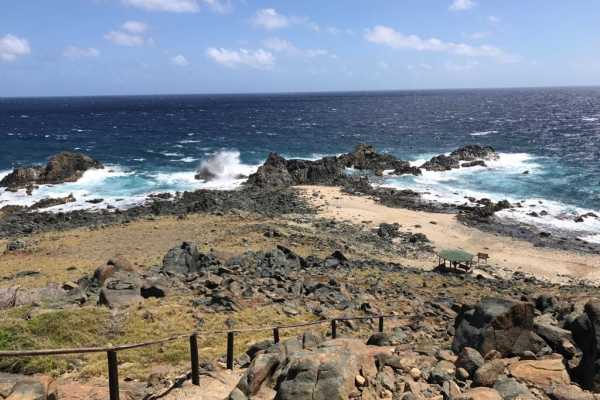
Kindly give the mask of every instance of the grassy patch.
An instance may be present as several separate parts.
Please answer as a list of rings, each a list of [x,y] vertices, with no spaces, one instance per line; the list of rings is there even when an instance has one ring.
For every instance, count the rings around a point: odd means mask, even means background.
[[[107,311],[101,309],[86,308],[73,310],[65,310],[43,313],[33,316],[28,319],[14,317],[20,314],[21,309],[15,309],[0,315],[0,350],[29,350],[51,348],[80,347],[100,345],[106,329]],[[81,362],[82,357],[78,356],[58,357],[26,357],[4,358],[0,359],[0,370],[21,373],[47,373],[55,375],[70,371]]]

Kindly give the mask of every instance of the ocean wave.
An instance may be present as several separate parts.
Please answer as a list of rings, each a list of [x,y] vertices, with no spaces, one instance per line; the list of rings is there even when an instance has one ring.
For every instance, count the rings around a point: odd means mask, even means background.
[[[495,130],[490,130],[488,131],[483,131],[475,132],[468,134],[471,136],[488,136],[486,135],[495,134],[499,132]]]
[[[181,162],[190,163],[200,160],[197,158],[191,157],[187,156],[189,157],[185,157],[178,159],[173,159],[169,161],[176,162]]]
[[[199,140],[182,140],[177,143],[184,144],[200,143],[203,141]]]
[[[551,168],[543,157],[538,157],[525,153],[499,153],[499,159],[486,161],[487,167],[474,167],[454,169],[449,171],[422,171],[422,175],[386,176],[384,182],[378,186],[402,189],[411,189],[419,192],[424,200],[434,202],[459,205],[472,203],[470,199],[488,198],[494,201],[507,200],[513,204],[521,203],[521,207],[516,207],[499,212],[495,215],[504,222],[532,225],[544,230],[569,232],[589,237],[600,233],[600,218],[590,217],[576,223],[577,217],[592,212],[599,215],[598,211],[579,207],[559,201],[555,201],[537,196],[527,189],[530,181],[535,185],[543,185],[546,178],[540,178],[549,173],[543,168]],[[417,167],[428,158],[424,157],[411,163]],[[529,173],[524,175],[525,170]]]
[[[245,177],[255,172],[259,165],[250,165],[241,163],[240,152],[233,150],[223,150],[212,154],[212,156],[202,161],[198,173],[202,176],[206,176],[205,182],[219,182],[223,183],[240,180],[240,177]]]
[[[595,244],[600,244],[600,234],[595,234],[597,235],[592,235],[584,236],[580,237],[580,239],[588,243]]]
[[[599,118],[597,117],[582,117],[581,120],[587,122],[595,122],[599,120]]]
[[[160,152],[160,154],[166,157],[183,157],[184,155],[185,154],[174,152]]]

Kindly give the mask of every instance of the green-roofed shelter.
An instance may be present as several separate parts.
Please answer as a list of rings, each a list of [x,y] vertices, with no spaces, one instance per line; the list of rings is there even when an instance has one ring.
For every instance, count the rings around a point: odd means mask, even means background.
[[[473,263],[474,255],[462,250],[456,249],[446,249],[438,252],[438,265],[444,268],[448,268],[447,261],[450,265],[450,268],[457,270],[461,270],[465,272],[470,272],[473,267]]]

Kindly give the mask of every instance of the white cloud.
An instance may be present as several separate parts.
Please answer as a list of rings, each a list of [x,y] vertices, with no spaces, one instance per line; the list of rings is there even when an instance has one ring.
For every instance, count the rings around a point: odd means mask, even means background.
[[[265,40],[264,39],[263,44],[266,48],[279,52],[285,51],[294,52],[298,50],[292,43],[286,40],[278,38],[269,38]]]
[[[256,12],[255,16],[253,17],[252,22],[255,26],[263,28],[267,30],[273,30],[277,29],[284,28],[290,25],[290,20],[285,16],[278,13],[275,9],[271,8],[263,9]]]
[[[122,29],[130,33],[137,34],[143,33],[147,31],[148,29],[148,25],[142,22],[138,21],[127,21],[122,25]]]
[[[411,49],[419,51],[445,52],[451,54],[472,57],[487,57],[496,59],[503,62],[515,62],[517,58],[494,46],[486,45],[474,46],[462,43],[446,42],[436,38],[424,39],[416,35],[404,35],[396,31],[392,28],[384,26],[377,26],[372,29],[367,30],[365,34],[365,39],[370,42],[398,49]]]
[[[96,58],[100,56],[100,51],[95,48],[82,48],[74,46],[68,46],[63,52],[63,56],[72,60],[80,59],[85,58]]]
[[[200,7],[196,0],[121,0],[124,4],[149,11],[158,11],[178,13],[191,13],[199,11]]]
[[[186,57],[180,54],[171,58],[171,63],[176,66],[183,67],[185,67],[189,65],[189,62]]]
[[[500,22],[500,18],[495,16],[490,16],[489,15],[488,20],[491,24],[498,24]]]
[[[30,54],[31,50],[27,39],[22,38],[9,34],[8,34],[3,37],[0,37],[0,60],[6,62],[11,62],[16,60],[20,56]]]
[[[242,49],[236,50],[231,50],[223,48],[211,48],[213,47],[207,49],[206,53],[209,58],[222,65],[231,68],[235,68],[239,66],[245,66],[258,69],[268,69],[272,68],[275,62],[275,58],[272,53],[263,49],[253,50]]]
[[[180,13],[194,13],[199,12],[201,8],[201,4],[205,4],[209,9],[217,13],[225,14],[233,10],[232,0],[121,0],[123,4],[149,11]]]
[[[217,13],[224,14],[231,12],[233,10],[233,6],[231,0],[203,0],[206,5],[213,11]]]
[[[462,11],[467,10],[472,8],[477,4],[472,0],[454,0],[452,4],[450,5],[449,9],[453,11]]]
[[[274,38],[269,38],[263,41],[263,45],[268,49],[277,52],[283,52],[287,53],[291,55],[309,58],[313,58],[323,56],[330,56],[335,57],[328,50],[319,48],[315,49],[301,49],[297,47],[289,41],[284,39],[273,37]]]
[[[131,34],[119,31],[109,31],[104,37],[115,44],[122,46],[132,47],[141,46],[146,42],[143,36],[134,34]]]

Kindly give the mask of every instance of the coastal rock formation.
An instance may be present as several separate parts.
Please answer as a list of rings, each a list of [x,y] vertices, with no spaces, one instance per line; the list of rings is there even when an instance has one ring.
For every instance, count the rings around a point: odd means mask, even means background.
[[[463,167],[486,166],[484,160],[495,160],[499,158],[497,153],[491,146],[484,147],[477,145],[467,145],[450,153],[450,155],[441,155],[434,157],[419,167],[429,171],[446,171]],[[465,162],[461,166],[461,161]]]
[[[350,153],[344,154],[338,157],[325,157],[316,161],[294,159],[288,160],[275,153],[271,153],[263,165],[253,174],[248,178],[247,185],[262,187],[282,187],[294,185],[342,185],[349,179],[344,170],[348,168],[354,168],[358,170],[367,170],[377,175],[382,175],[385,170],[391,170],[395,174],[413,174],[417,175],[421,173],[419,169],[411,166],[407,161],[399,160],[391,155],[377,153],[373,146],[360,144]]]
[[[24,188],[31,185],[48,184],[57,184],[76,181],[82,176],[84,172],[90,169],[101,169],[105,167],[98,161],[84,154],[71,152],[62,152],[62,153],[52,156],[46,166],[18,167],[0,181],[0,187],[6,187],[12,189],[17,189]]]
[[[378,153],[373,146],[365,144],[358,144],[351,153],[343,154],[336,159],[344,168],[354,168],[360,170],[370,170],[376,175],[381,176],[385,170],[391,170],[396,175],[409,174],[418,175],[422,174],[417,167],[411,167],[409,162],[400,160],[393,156],[388,154],[382,154]]]

